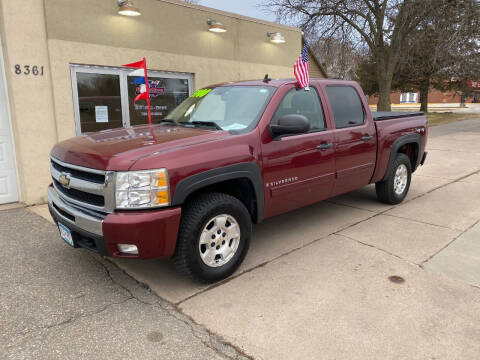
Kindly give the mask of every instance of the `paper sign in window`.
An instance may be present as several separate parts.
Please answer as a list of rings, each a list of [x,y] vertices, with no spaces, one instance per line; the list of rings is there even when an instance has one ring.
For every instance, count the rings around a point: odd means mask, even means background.
[[[108,123],[108,106],[95,106],[95,118],[97,123]]]

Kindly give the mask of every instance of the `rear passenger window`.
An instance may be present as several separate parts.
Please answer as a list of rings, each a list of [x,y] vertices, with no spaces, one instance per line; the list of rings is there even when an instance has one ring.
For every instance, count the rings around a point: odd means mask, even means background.
[[[358,94],[354,88],[350,86],[327,86],[326,90],[334,115],[334,119],[336,128],[343,128],[361,125],[364,124],[364,113],[362,104]]]
[[[277,109],[272,121],[273,124],[278,123],[278,119],[285,115],[296,114],[304,115],[309,119],[311,131],[319,130],[323,130],[326,128],[322,109],[317,92],[314,88],[310,88],[309,92],[303,89],[298,90],[294,89],[290,90],[284,97]]]

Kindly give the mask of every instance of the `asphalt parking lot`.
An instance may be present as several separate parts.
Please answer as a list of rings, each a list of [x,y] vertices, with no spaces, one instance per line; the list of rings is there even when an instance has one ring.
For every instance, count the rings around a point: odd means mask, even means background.
[[[428,146],[429,155],[425,166],[414,174],[409,195],[403,205],[389,206],[377,203],[373,186],[267,220],[255,227],[251,248],[243,265],[233,277],[210,287],[200,286],[177,274],[169,261],[106,261],[84,250],[72,250],[62,243],[54,226],[33,212],[44,216],[46,207],[0,211],[0,243],[5,246],[0,258],[2,293],[0,300],[2,337],[0,351],[10,358],[57,358],[88,357],[173,358],[338,359],[476,359],[480,350],[480,124],[480,118],[431,128]],[[401,277],[400,282],[390,281],[392,276]]]

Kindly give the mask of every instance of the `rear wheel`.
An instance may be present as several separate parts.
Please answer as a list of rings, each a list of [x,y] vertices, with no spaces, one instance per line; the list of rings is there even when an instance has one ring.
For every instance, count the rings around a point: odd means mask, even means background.
[[[234,197],[221,193],[207,193],[192,199],[186,206],[183,212],[176,252],[173,260],[178,270],[199,281],[208,283],[221,280],[229,276],[236,270],[243,260],[248,250],[251,234],[252,225],[250,215],[244,204]]]
[[[388,177],[383,181],[376,183],[376,188],[377,198],[382,202],[389,204],[397,204],[403,201],[407,194],[410,186],[411,178],[411,165],[409,157],[402,153],[399,153],[395,158],[392,169]]]

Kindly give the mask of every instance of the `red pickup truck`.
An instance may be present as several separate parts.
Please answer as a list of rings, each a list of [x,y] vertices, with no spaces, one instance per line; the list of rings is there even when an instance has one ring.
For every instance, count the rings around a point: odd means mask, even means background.
[[[252,225],[266,218],[310,204],[374,183],[379,200],[391,204],[400,203],[408,193],[412,173],[426,158],[427,121],[423,113],[371,113],[362,90],[357,83],[348,81],[312,79],[309,89],[299,89],[293,80],[249,81],[217,85],[198,90],[175,109],[159,124],[116,129],[87,134],[64,141],[56,145],[51,152],[51,173],[53,181],[48,188],[49,208],[64,240],[74,247],[84,247],[109,257],[142,258],[172,257],[179,269],[200,281],[215,282],[232,274],[246,256],[252,231]]]

